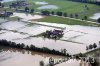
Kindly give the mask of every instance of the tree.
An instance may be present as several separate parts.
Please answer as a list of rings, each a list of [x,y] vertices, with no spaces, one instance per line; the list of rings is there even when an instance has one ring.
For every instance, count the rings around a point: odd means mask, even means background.
[[[86,48],[87,51],[89,49],[87,45]]]
[[[33,50],[35,49],[35,46],[34,45],[30,45],[30,49]]]
[[[87,20],[87,16],[84,16],[84,19]]]
[[[99,49],[100,47],[100,40],[99,42]]]
[[[21,46],[21,48],[25,48],[25,44],[22,43]]]
[[[34,9],[31,9],[31,13],[34,13]]]
[[[70,14],[70,17],[73,18],[73,14]]]
[[[61,12],[57,12],[56,15],[61,16],[63,16],[63,13]]]
[[[92,49],[93,47],[94,46],[90,44],[89,47],[89,49]]]
[[[93,48],[96,48],[97,46],[97,44],[95,42],[93,45]]]
[[[29,46],[27,44],[26,49],[30,50],[29,49]]]
[[[44,66],[44,61],[40,61],[40,66]]]
[[[66,55],[66,51],[68,50],[65,49],[60,49],[62,50],[60,51]]]
[[[66,13],[64,13],[63,16],[66,17],[69,15]]]
[[[100,23],[100,18],[98,18],[97,22]]]
[[[51,15],[55,15],[55,12],[53,11],[52,10]]]
[[[0,7],[2,5],[0,1]]]
[[[25,7],[25,12],[29,12],[29,8],[27,7]]]
[[[45,11],[41,11],[41,14],[44,15],[49,16],[50,14],[50,12],[46,10]]]
[[[80,16],[77,14],[75,14],[75,17],[78,18]]]

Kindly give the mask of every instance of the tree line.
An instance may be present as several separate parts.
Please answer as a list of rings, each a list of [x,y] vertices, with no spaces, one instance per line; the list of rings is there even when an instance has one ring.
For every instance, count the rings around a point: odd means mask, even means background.
[[[86,46],[86,50],[89,50],[94,49],[98,47],[96,43],[92,44],[88,45],[90,46]],[[100,42],[99,40],[99,44],[100,46]]]
[[[75,13],[76,14],[69,14],[65,12],[57,11],[58,12],[53,11],[43,10],[41,11],[41,15],[48,16],[53,16],[51,15],[58,16],[66,17],[75,18],[79,18],[79,14]],[[89,17],[85,16],[81,19],[83,20],[87,20],[88,18]]]
[[[52,50],[46,47],[44,47],[40,48],[33,45],[28,46],[28,45],[23,44],[25,43],[19,43],[17,44],[14,42],[9,41],[5,40],[0,40],[0,44],[1,46],[5,46],[14,48],[23,49],[27,50],[40,52],[52,54],[66,56],[70,56],[67,52],[67,54],[63,52],[61,52],[57,50],[54,49]]]
[[[77,2],[86,3],[93,4],[100,5],[100,1],[96,0],[68,0],[71,1]]]

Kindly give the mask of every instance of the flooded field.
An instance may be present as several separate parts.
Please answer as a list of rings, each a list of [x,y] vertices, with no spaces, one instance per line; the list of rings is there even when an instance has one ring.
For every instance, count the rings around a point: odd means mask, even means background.
[[[22,13],[16,13],[16,11],[13,15],[13,16],[10,17],[18,17],[23,19],[23,21],[25,21],[37,19],[44,18],[42,16],[38,15],[34,15]]]
[[[90,44],[97,43],[97,45],[100,40],[100,28],[98,27],[93,27],[83,26],[73,25],[75,26],[60,24],[52,23],[38,22],[39,23],[37,24],[34,23],[38,23],[36,22],[25,22],[21,21],[23,22],[11,21],[7,21],[9,22],[1,22],[0,28],[4,29],[0,31],[0,39],[5,39],[18,43],[25,43],[26,45],[30,45],[32,44],[38,47],[48,47],[49,49],[53,49],[60,50],[65,48],[66,50],[67,48],[67,52],[71,54],[74,54],[82,52],[82,53],[86,52],[86,46]],[[64,36],[59,40],[54,40],[41,37],[32,37],[32,36],[40,34],[46,31],[46,30],[50,30],[57,29],[59,28],[51,27],[52,26],[61,27],[58,29],[62,28],[66,28],[64,30]],[[37,25],[39,24],[43,24],[44,25]],[[42,26],[45,25],[47,26]]]
[[[99,17],[100,19],[100,13],[96,13],[91,17],[89,18],[94,19],[96,19],[96,21]]]
[[[57,9],[59,8],[55,5],[43,5],[45,6],[41,6],[36,9]]]
[[[34,3],[37,5],[47,5],[48,3],[49,2],[41,1],[35,1]]]
[[[51,54],[46,54],[35,52],[23,50],[17,49],[7,47],[3,48],[5,47],[0,47],[1,48],[0,53],[0,66],[9,66],[7,65],[12,66],[40,66],[39,63],[40,61],[44,61],[44,62],[46,66],[49,62],[49,58],[52,57],[57,59],[58,57],[58,59],[61,58],[65,58],[61,56],[49,55]]]
[[[2,3],[6,2],[15,1],[17,0],[3,0]]]

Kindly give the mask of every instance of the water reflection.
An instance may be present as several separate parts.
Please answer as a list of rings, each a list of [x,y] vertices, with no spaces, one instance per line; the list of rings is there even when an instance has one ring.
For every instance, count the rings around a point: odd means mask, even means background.
[[[1,52],[0,55],[2,52],[6,52],[15,53],[25,54],[34,55],[32,56],[36,55],[40,55],[44,57],[53,57],[54,56],[59,58],[64,56],[62,56],[54,55],[45,53],[37,52],[27,50],[14,48],[6,47],[0,46],[1,50],[0,48]]]
[[[48,64],[49,63],[49,59],[50,57],[57,58],[65,58],[61,56],[54,55],[43,53],[36,52],[25,50],[13,48],[6,47],[0,46],[1,50],[0,55],[0,66],[9,66],[7,65],[12,66],[23,66],[21,65],[26,66],[39,66],[39,63],[41,60],[45,62],[45,64]]]

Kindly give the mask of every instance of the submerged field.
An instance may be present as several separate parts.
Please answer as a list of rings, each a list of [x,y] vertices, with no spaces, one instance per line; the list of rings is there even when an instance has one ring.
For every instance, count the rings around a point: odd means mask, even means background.
[[[84,20],[80,20],[85,16],[88,16],[89,20],[93,15],[93,14],[98,13],[100,12],[100,6],[92,4],[88,4],[84,3],[75,2],[64,0],[27,0],[27,1],[29,4],[29,6],[27,7],[35,9],[35,15],[31,14],[20,13],[14,12],[14,16],[13,14],[11,17],[3,19],[0,18],[0,40],[5,39],[8,41],[11,41],[17,43],[23,43],[28,46],[33,45],[40,48],[45,47],[50,48],[48,49],[53,49],[61,51],[61,49],[66,49],[67,51],[67,53],[71,54],[84,53],[86,52],[86,46],[90,45],[91,44],[96,43],[98,47],[99,43],[98,43],[100,40],[100,24],[93,22]],[[63,57],[58,56],[41,53],[29,51],[12,48],[6,47],[1,47],[0,45],[0,66],[9,66],[7,65],[14,66],[34,66],[39,66],[39,62],[42,60],[46,62],[48,62],[48,58],[52,57],[58,59]],[[47,31],[48,30],[53,30],[56,29],[63,29],[64,33],[64,35],[61,39],[55,40],[38,36],[42,33]],[[69,14],[67,15],[74,14],[79,14],[79,17],[80,19],[71,18],[67,17],[51,16],[45,16],[37,14],[38,11],[38,13],[42,10],[55,11],[55,12],[59,11],[64,12]],[[67,65],[72,66],[80,66],[78,62],[78,61],[75,60],[75,63],[71,64],[66,64],[65,66]],[[0,8],[1,10],[14,11],[16,10],[14,9],[7,8]],[[87,5],[89,9],[88,11],[85,7],[85,5]],[[9,3],[5,3],[6,5],[7,6],[12,2],[7,2]],[[20,8],[22,9],[26,8],[24,7]],[[19,20],[18,22],[18,18],[22,18]],[[98,18],[96,17],[95,17],[96,19]],[[64,64],[60,65],[61,66]]]
[[[34,22],[36,21],[29,23],[31,22],[24,22],[10,21],[6,22],[2,21],[0,24],[0,28],[2,29],[0,32],[0,39],[4,39],[18,43],[25,43],[26,45],[30,45],[32,44],[36,46],[37,47],[48,47],[50,49],[55,49],[60,51],[61,49],[65,48],[68,52],[69,53],[74,54],[82,52],[84,52],[82,53],[86,52],[85,47],[91,43],[95,43],[94,42],[98,43],[100,35],[99,36],[100,30],[99,32],[99,27],[94,27],[84,26],[74,25],[74,26],[62,24],[53,23],[39,22]],[[60,29],[62,28],[67,28],[64,31],[64,36],[59,40],[54,40],[41,37],[36,37],[34,36],[42,33],[46,31],[47,30]],[[80,47],[81,45],[81,49]],[[56,28],[57,27],[59,28]]]

